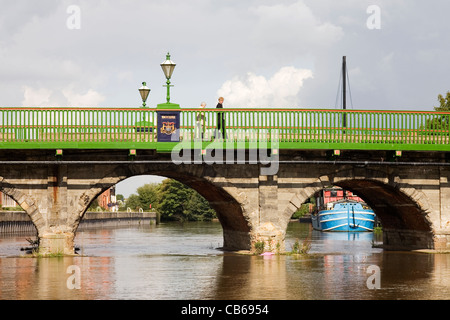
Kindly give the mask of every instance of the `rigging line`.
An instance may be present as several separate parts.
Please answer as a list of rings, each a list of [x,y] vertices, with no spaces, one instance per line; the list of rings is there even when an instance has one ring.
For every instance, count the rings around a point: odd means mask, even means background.
[[[352,109],[353,109],[353,105],[351,91],[349,79],[348,72],[348,68],[346,68],[347,78],[348,87],[348,91],[350,96],[350,100]]]
[[[335,106],[335,110],[337,107],[339,95],[341,90],[340,91],[341,86],[342,74],[342,70],[341,70],[339,78],[338,86],[338,90],[336,95]]]

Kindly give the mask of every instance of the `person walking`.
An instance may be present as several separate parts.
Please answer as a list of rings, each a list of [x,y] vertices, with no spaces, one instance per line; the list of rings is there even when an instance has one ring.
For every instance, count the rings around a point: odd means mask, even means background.
[[[197,112],[196,120],[195,137],[197,140],[201,140],[204,138],[205,128],[205,114],[203,110],[206,106],[206,102],[202,102],[200,106],[201,110],[198,114]]]
[[[222,133],[222,136],[224,140],[226,136],[225,127],[225,114],[222,112],[218,112],[217,115],[217,131]],[[219,97],[217,106],[216,107],[216,108],[221,109],[223,108],[223,103],[224,99],[223,97]],[[216,134],[216,138],[217,136],[219,134]]]

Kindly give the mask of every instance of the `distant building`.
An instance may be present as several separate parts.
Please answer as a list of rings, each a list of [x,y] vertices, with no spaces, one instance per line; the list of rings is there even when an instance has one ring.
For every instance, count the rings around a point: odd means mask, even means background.
[[[105,210],[116,212],[114,211],[118,211],[118,206],[115,191],[115,186],[113,186],[97,197],[99,206]]]

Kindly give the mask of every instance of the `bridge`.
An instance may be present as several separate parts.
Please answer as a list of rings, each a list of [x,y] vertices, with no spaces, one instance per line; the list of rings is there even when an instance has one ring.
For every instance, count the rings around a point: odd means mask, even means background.
[[[0,108],[0,189],[17,201],[28,214],[37,228],[41,253],[60,252],[73,255],[76,231],[90,203],[102,192],[111,186],[133,175],[158,175],[176,179],[198,191],[216,211],[223,228],[224,247],[231,250],[253,250],[256,242],[263,241],[268,247],[284,249],[284,239],[289,218],[307,199],[323,188],[336,185],[356,193],[372,207],[383,225],[383,245],[386,250],[450,249],[450,210],[449,113],[417,111],[328,110],[324,109],[217,109],[83,108]],[[176,123],[161,120],[162,115],[176,114]],[[225,132],[217,132],[217,124],[223,117]]]

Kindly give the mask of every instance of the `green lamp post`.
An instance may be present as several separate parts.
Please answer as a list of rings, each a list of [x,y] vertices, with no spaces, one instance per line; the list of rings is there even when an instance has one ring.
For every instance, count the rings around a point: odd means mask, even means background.
[[[167,53],[166,58],[166,60],[160,64],[161,67],[167,80],[165,85],[163,85],[167,87],[166,103],[158,104],[157,107],[159,109],[178,109],[181,107],[177,104],[171,103],[170,100],[170,87],[174,87],[170,83],[171,78],[176,65],[171,59],[170,57],[170,53]]]
[[[158,152],[163,151],[170,151],[173,146],[166,147],[159,142],[180,142],[180,104],[175,104],[170,102],[170,86],[171,88],[170,80],[176,65],[170,58],[170,54],[167,53],[165,62],[161,63],[161,67],[167,80],[166,84],[167,90],[166,103],[158,104],[157,107],[157,136],[158,146],[157,148]]]
[[[147,112],[140,112],[140,116],[141,120],[142,121],[136,122],[135,126],[136,132],[152,132],[153,123],[146,120],[147,116]],[[148,97],[151,90],[151,89],[146,86],[146,82],[142,82],[142,87],[138,88],[143,103],[141,107],[142,108],[147,108],[146,103],[146,101]]]
[[[167,102],[169,105],[170,101],[170,87],[171,87],[170,83],[170,79],[172,75],[176,65],[173,61],[170,60],[170,54],[168,53],[167,52],[166,59],[162,64],[161,62],[161,67],[165,75],[167,80],[166,84],[167,90]]]
[[[146,106],[146,101],[151,90],[146,86],[146,82],[142,82],[142,87],[139,88],[139,91],[143,102],[142,107],[145,108]]]

